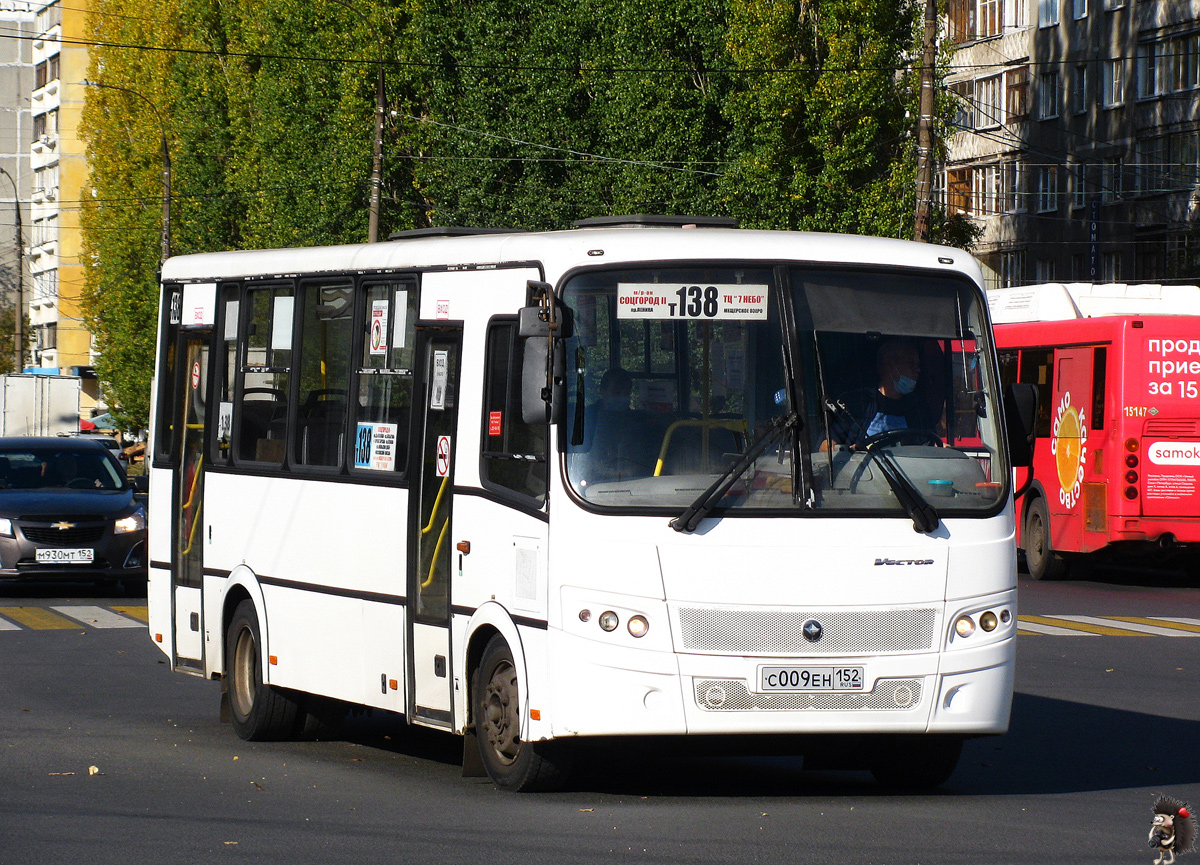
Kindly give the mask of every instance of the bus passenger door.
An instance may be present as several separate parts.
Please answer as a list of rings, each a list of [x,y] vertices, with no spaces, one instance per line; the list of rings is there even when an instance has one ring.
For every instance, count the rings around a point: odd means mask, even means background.
[[[450,594],[453,485],[461,337],[461,328],[417,328],[417,367],[416,444],[412,451],[409,532],[408,624],[409,628],[408,710],[411,718],[432,726],[452,727],[452,685],[450,654]]]
[[[179,372],[182,380],[177,383],[174,416],[179,427],[178,461],[174,480],[171,537],[172,544],[171,565],[174,632],[174,667],[203,673],[204,668],[203,611],[202,598],[203,576],[203,535],[204,437],[207,414],[207,390],[211,331],[190,331],[181,334],[177,356],[182,360]]]
[[[1083,482],[1090,458],[1088,436],[1093,426],[1092,368],[1093,347],[1056,349],[1055,357],[1053,402],[1050,408],[1051,430],[1051,451],[1055,470],[1052,476],[1043,481],[1051,515],[1050,536],[1054,550],[1075,552],[1082,549],[1084,500],[1088,485]]]

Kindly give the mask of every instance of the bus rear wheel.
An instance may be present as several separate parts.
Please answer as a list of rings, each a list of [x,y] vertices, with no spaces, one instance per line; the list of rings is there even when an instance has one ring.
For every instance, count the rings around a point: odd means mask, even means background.
[[[1066,576],[1067,565],[1063,558],[1053,550],[1050,529],[1050,519],[1045,497],[1037,497],[1029,505],[1026,516],[1023,543],[1027,567],[1031,577],[1036,580],[1056,580]]]
[[[520,730],[524,709],[521,704],[516,667],[511,650],[504,638],[496,634],[487,645],[475,673],[472,691],[474,725],[482,762],[489,777],[498,787],[518,792],[531,792],[558,789],[565,782],[569,768],[569,755],[562,743],[522,741]]]
[[[245,599],[235,609],[226,634],[226,670],[230,717],[235,731],[242,740],[253,741],[287,740],[294,735],[299,717],[298,697],[262,681],[260,626],[253,603]]]

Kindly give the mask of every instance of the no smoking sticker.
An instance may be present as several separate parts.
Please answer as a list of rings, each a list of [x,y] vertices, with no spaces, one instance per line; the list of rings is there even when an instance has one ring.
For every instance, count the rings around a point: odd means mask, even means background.
[[[436,475],[439,477],[447,477],[449,473],[451,449],[451,440],[449,436],[439,436],[437,440],[436,451]]]

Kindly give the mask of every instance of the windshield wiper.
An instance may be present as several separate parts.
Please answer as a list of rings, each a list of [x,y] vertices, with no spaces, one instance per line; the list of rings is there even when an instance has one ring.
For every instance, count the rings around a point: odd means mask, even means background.
[[[680,516],[670,521],[669,526],[680,533],[691,533],[725,495],[732,486],[770,445],[779,440],[798,423],[798,416],[794,411],[771,419],[755,443],[734,463],[727,468],[708,489],[701,494]]]
[[[931,532],[938,527],[940,519],[938,512],[921,494],[903,472],[887,449],[879,442],[871,442],[862,449],[875,458],[885,479],[906,514],[913,520],[914,530],[925,533]],[[860,435],[864,430],[842,401],[826,399],[825,403],[826,409],[843,424],[849,433],[856,429]]]

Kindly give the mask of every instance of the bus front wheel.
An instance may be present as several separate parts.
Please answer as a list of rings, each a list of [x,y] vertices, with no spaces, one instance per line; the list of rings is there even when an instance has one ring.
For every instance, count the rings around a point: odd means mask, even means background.
[[[525,708],[521,705],[516,666],[509,645],[497,634],[487,644],[475,673],[472,691],[474,724],[482,762],[489,777],[498,787],[519,792],[547,791],[559,788],[566,779],[569,766],[567,750],[561,743],[522,741],[521,724]]]
[[[253,741],[281,740],[291,738],[295,731],[299,716],[299,706],[297,698],[289,693],[265,683],[262,679],[260,626],[253,603],[245,599],[235,609],[226,634],[226,671],[230,716],[235,731],[242,740]]]
[[[1053,550],[1050,529],[1050,517],[1045,497],[1038,497],[1028,504],[1023,542],[1027,567],[1031,577],[1036,580],[1056,580],[1066,576],[1067,566],[1063,558]]]

